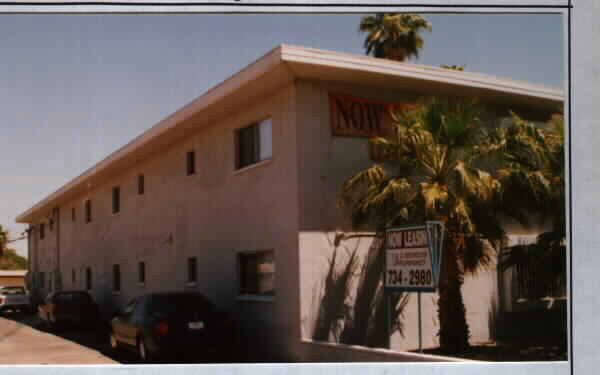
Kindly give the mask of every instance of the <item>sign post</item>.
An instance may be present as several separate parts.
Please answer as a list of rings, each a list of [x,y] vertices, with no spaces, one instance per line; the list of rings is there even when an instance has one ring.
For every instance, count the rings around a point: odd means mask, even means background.
[[[418,317],[419,351],[422,351],[421,308],[421,292],[435,292],[438,286],[441,267],[442,251],[444,236],[444,222],[430,221],[424,225],[387,229],[385,233],[385,247],[384,290],[389,298],[389,292],[418,292]],[[388,311],[388,335],[391,341],[391,312]],[[389,302],[388,309],[396,309]]]

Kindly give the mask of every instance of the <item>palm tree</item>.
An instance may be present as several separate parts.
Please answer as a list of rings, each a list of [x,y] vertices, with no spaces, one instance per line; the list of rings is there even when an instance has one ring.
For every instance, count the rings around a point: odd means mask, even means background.
[[[362,18],[359,26],[359,31],[368,33],[364,42],[364,47],[367,55],[399,61],[403,61],[413,56],[418,58],[419,51],[423,46],[423,40],[419,34],[420,30],[432,30],[429,22],[421,16],[416,14],[396,13],[378,13],[378,14],[366,16]]]
[[[547,157],[546,149],[535,148],[544,143],[542,137],[535,142],[531,139],[542,134],[521,123],[503,129],[488,129],[478,118],[483,109],[476,101],[453,98],[433,98],[404,113],[391,113],[395,123],[394,137],[371,139],[384,161],[356,174],[344,183],[344,199],[351,204],[356,226],[369,223],[381,232],[385,227],[426,222],[426,220],[439,220],[445,222],[449,237],[444,249],[439,287],[438,314],[440,322],[440,348],[446,352],[461,352],[469,346],[469,333],[461,290],[465,274],[474,274],[492,264],[493,250],[499,251],[506,236],[497,213],[501,208],[512,207],[502,211],[525,220],[523,211],[515,208],[504,188],[508,181],[517,180],[541,197],[548,197],[549,191],[547,186],[535,179],[536,175],[525,156],[543,159]]]
[[[7,246],[8,242],[9,231],[6,228],[5,230],[1,224],[0,227],[0,256],[3,256]]]
[[[564,120],[562,115],[553,115],[548,128],[538,128],[512,113],[513,122],[519,125],[516,129],[499,129],[500,137],[506,139],[505,155],[510,162],[502,172],[506,194],[521,197],[522,209],[541,213],[542,218],[550,221],[550,229],[538,235],[536,243],[529,245],[518,245],[503,251],[500,265],[503,270],[516,265],[525,265],[536,268],[536,278],[541,282],[537,285],[545,288],[553,287],[564,292],[566,271],[566,248],[565,244],[566,234],[564,132]],[[517,211],[511,216],[525,218],[523,212]],[[538,290],[539,294],[547,290]]]

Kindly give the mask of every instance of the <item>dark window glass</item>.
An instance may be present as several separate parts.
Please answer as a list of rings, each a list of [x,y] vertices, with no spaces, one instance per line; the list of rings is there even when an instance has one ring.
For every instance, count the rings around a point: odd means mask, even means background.
[[[195,152],[193,151],[189,151],[188,150],[186,159],[187,161],[187,175],[190,175],[195,174]]]
[[[52,219],[50,219],[49,222],[49,230],[52,231],[53,229],[54,220]]]
[[[238,130],[237,133],[237,163],[236,167],[239,169],[272,158],[272,130],[271,119],[267,119],[260,122]]]
[[[117,186],[112,188],[112,209],[113,213],[118,213],[120,210],[120,187]]]
[[[72,284],[75,284],[76,282],[76,270],[74,269],[72,269]]]
[[[91,203],[91,201],[90,200],[86,200],[85,203],[85,219],[86,223],[87,223],[91,222],[92,218]]]
[[[39,235],[40,239],[43,239],[45,236],[45,224],[43,223],[42,222],[39,226],[39,232],[40,230]]]
[[[144,175],[142,174],[138,176],[138,194],[142,195],[143,193],[144,195]]]
[[[196,282],[197,280],[197,261],[196,257],[190,257],[192,258],[188,258],[188,282]]]
[[[139,262],[138,265],[138,282],[143,283],[145,283],[145,263],[143,262]]]
[[[74,206],[72,209],[72,222],[75,222],[76,218],[76,210]]]
[[[44,288],[46,285],[45,274],[44,272],[40,272],[39,277],[39,284],[41,288]]]
[[[120,267],[118,264],[114,264],[116,265],[113,265],[113,291],[117,292],[121,290],[121,278]]]
[[[91,290],[92,288],[92,272],[91,267],[87,267],[86,270],[86,288],[87,290]]]
[[[273,251],[262,251],[264,252],[240,254],[239,258],[240,268],[240,294],[255,294],[274,295],[274,285],[275,263]]]

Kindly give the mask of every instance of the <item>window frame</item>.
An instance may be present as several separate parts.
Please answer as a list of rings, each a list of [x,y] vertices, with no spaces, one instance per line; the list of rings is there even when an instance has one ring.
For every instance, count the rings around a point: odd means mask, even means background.
[[[87,199],[84,203],[85,218],[85,222],[89,224],[92,220],[92,210],[91,199]]]
[[[198,277],[198,266],[197,257],[195,256],[193,257],[188,257],[187,260],[187,284],[190,285],[196,285]]]
[[[141,285],[145,285],[146,279],[146,270],[145,263],[144,261],[140,261],[139,263],[138,261],[138,284]]]
[[[188,176],[196,174],[196,159],[195,150],[190,150],[186,152],[186,176]]]
[[[235,129],[234,133],[235,143],[234,141],[235,153],[235,171],[242,170],[259,164],[267,162],[273,159],[273,124],[272,117],[268,116],[260,120],[253,122],[248,125]],[[252,158],[248,161],[242,160],[244,152],[242,152],[242,138],[243,134],[251,129],[252,149]],[[269,123],[270,154],[266,157],[261,157],[261,154],[263,147],[261,143],[261,125]]]
[[[121,275],[120,264],[113,264],[112,271],[112,290],[113,294],[117,294],[121,292]]]
[[[86,291],[91,291],[93,287],[93,282],[92,278],[93,278],[92,268],[90,267],[86,267],[85,270],[85,283]]]
[[[121,209],[120,189],[119,185],[112,187],[112,213],[115,214],[119,213]]]
[[[144,195],[145,191],[145,179],[144,174],[139,174],[137,179],[138,187],[138,195]]]
[[[237,275],[238,279],[238,299],[244,299],[251,300],[272,301],[276,295],[276,253],[274,249],[264,249],[266,250],[243,251],[237,253],[237,257],[238,271]],[[246,285],[247,277],[245,274],[246,270],[244,268],[244,257],[256,257],[262,255],[269,255],[272,257],[273,271],[269,273],[262,273],[258,272],[255,278],[257,283],[256,288],[251,288]],[[261,273],[262,275],[271,274],[273,286],[272,292],[263,292],[257,291],[260,277]]]

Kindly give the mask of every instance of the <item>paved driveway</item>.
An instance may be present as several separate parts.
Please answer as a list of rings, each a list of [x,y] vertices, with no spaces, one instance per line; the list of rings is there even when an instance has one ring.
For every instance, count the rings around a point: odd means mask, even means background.
[[[35,329],[28,325],[12,319],[0,317],[0,365],[35,364],[114,364],[118,363],[96,350],[65,339],[50,333]]]

